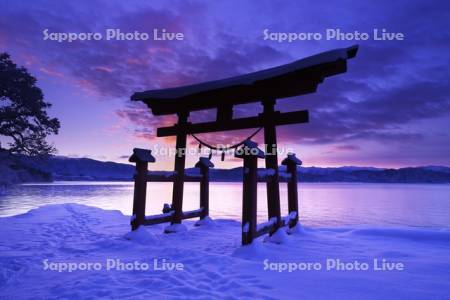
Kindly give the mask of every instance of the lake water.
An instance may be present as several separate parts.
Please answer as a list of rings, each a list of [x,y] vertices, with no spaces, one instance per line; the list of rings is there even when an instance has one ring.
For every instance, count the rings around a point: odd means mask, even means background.
[[[332,226],[386,226],[450,228],[450,185],[414,184],[373,184],[351,183],[299,183],[300,220],[304,225],[325,227]],[[8,216],[24,213],[31,209],[47,204],[78,203],[99,207],[105,209],[117,209],[130,216],[132,210],[133,182],[57,182],[46,184],[30,184],[11,187],[0,198],[0,216]],[[240,220],[242,211],[242,183],[211,183],[210,188],[210,217]],[[160,214],[164,203],[171,203],[172,188],[171,183],[148,183],[147,194],[147,214]],[[184,210],[198,209],[199,204],[199,188],[197,183],[186,183],[185,188]],[[265,184],[258,184],[258,222],[267,220],[267,209]],[[287,215],[287,196],[286,185],[282,184],[280,188],[281,196],[282,214]]]

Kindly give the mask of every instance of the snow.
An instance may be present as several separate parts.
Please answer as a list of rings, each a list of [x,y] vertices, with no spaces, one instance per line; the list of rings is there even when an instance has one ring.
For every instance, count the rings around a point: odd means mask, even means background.
[[[291,211],[288,216],[288,217],[290,220],[294,220],[297,216],[297,212],[295,211]]]
[[[257,231],[259,231],[265,227],[267,227],[271,226],[277,222],[277,218],[275,217],[273,217],[269,219],[269,221],[261,223],[257,225]]]
[[[290,228],[288,228],[286,229],[286,233],[290,235],[296,234],[300,234],[304,233],[303,227],[302,227],[300,223],[297,223],[294,227]]]
[[[178,233],[185,232],[187,231],[187,227],[183,224],[175,224],[177,223],[169,225],[168,226],[164,228],[164,232],[167,233]]]
[[[137,229],[138,230],[128,232],[128,233],[123,236],[128,240],[138,243],[143,244],[151,244],[156,242],[157,240],[154,235],[153,235],[146,230],[143,226],[142,226]]]
[[[450,229],[440,229],[356,227],[312,228],[298,226],[296,230],[302,234],[293,234],[283,237],[289,242],[280,244],[264,242],[264,237],[256,239],[250,246],[241,246],[241,224],[232,220],[214,220],[215,226],[194,226],[196,221],[184,221],[187,231],[174,234],[163,234],[165,224],[143,227],[130,233],[129,217],[120,212],[75,204],[41,206],[22,215],[0,218],[0,299],[23,299],[32,297],[38,299],[83,299],[87,298],[154,299],[238,299],[242,298],[253,299],[446,299],[450,294]],[[354,269],[357,263],[370,265],[369,270],[347,270],[351,265]],[[375,270],[375,268],[394,268],[394,270]],[[74,267],[68,272],[67,263]]]
[[[243,225],[245,226],[242,226],[242,232],[244,233],[248,233],[250,230],[250,225],[248,222]]]
[[[288,241],[288,237],[286,232],[286,228],[282,227],[284,228],[280,228],[274,233],[271,236],[267,235],[263,238],[265,242],[269,242],[279,244],[287,243]]]
[[[215,223],[213,219],[212,219],[208,216],[206,216],[206,217],[202,219],[195,222],[195,226],[215,226]]]
[[[239,247],[238,247],[233,251],[232,256],[235,257],[247,260],[263,259],[267,256],[267,252],[262,243],[260,240],[256,240],[251,243],[251,244]]]

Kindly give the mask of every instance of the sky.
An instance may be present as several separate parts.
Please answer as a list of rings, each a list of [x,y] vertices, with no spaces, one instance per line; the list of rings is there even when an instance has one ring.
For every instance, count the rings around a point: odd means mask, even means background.
[[[156,127],[174,124],[174,116],[154,117],[145,105],[130,101],[130,96],[138,91],[179,86],[234,76],[284,64],[319,52],[359,44],[358,56],[348,62],[348,72],[328,78],[319,86],[317,93],[277,101],[277,109],[281,111],[309,109],[310,123],[277,127],[279,148],[296,152],[306,166],[357,166],[398,167],[428,165],[450,165],[450,69],[450,1],[157,1],[10,1],[0,0],[0,52],[8,52],[16,64],[26,67],[37,79],[47,101],[54,104],[49,113],[61,121],[60,134],[49,138],[58,150],[59,155],[125,162],[134,147],[168,149],[159,153],[153,169],[172,169],[174,157],[164,154],[174,147],[174,138],[156,138]],[[324,33],[328,29],[349,33],[366,31],[370,36],[369,40],[344,40],[328,39],[281,42],[264,38],[265,29],[273,33]],[[45,29],[49,33],[102,33],[102,40],[62,42],[43,38]],[[210,144],[231,144],[250,134],[252,130],[200,135]],[[106,29],[149,34],[149,40],[106,40]],[[184,40],[156,41],[152,39],[154,29],[183,33]],[[404,40],[373,40],[373,29],[404,34]],[[237,116],[251,116],[262,109],[258,103],[237,107]],[[242,163],[228,154],[223,163],[218,154],[213,160],[217,167],[238,167]],[[215,113],[211,111],[192,113],[190,121],[212,120]],[[192,166],[199,156],[193,152],[187,159],[187,166]],[[189,148],[197,149],[197,143],[189,137]],[[262,143],[262,134],[257,134],[255,141]]]

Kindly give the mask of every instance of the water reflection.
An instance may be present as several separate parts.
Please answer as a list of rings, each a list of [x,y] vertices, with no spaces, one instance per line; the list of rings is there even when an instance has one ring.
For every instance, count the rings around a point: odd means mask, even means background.
[[[301,222],[309,226],[346,226],[357,225],[431,227],[450,227],[450,185],[369,184],[301,183],[299,187],[300,210]],[[0,216],[20,214],[44,204],[77,203],[95,206],[105,209],[117,209],[130,216],[132,208],[133,182],[58,182],[50,184],[31,184],[12,187],[4,195],[0,196]],[[224,218],[240,220],[242,189],[240,183],[212,183],[210,187],[210,213],[213,218]],[[160,213],[164,203],[170,203],[172,192],[170,183],[149,183],[148,190],[147,214]],[[184,210],[199,208],[199,188],[197,183],[187,183],[185,187]],[[258,188],[258,221],[265,221],[267,217],[266,189],[261,183]],[[282,210],[283,214],[287,214],[286,186],[282,184],[281,188]]]

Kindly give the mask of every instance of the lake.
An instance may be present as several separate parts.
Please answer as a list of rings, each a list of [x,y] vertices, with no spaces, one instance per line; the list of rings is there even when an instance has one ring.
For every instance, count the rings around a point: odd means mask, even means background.
[[[324,227],[339,226],[360,226],[421,227],[450,228],[450,184],[377,184],[355,183],[299,183],[300,219],[303,225]],[[133,182],[57,182],[41,184],[26,184],[8,188],[4,194],[0,196],[0,216],[9,216],[24,213],[31,209],[47,204],[78,203],[99,207],[105,209],[116,209],[130,216],[132,210]],[[212,218],[220,218],[240,220],[242,211],[242,183],[219,183],[213,182],[210,186],[210,214]],[[172,191],[170,183],[149,183],[147,190],[147,214],[160,214],[164,203],[170,203]],[[197,209],[199,204],[199,188],[197,183],[186,183],[185,190],[184,210]],[[267,220],[267,209],[265,184],[258,184],[258,222]],[[285,183],[280,185],[282,214],[287,215],[287,192]]]

